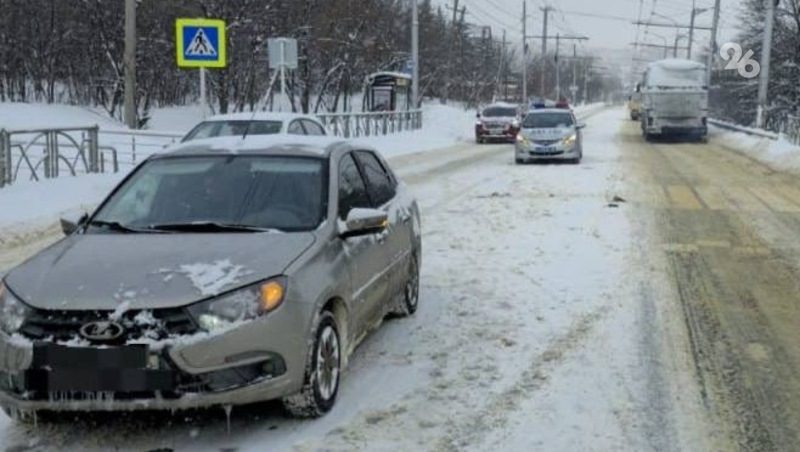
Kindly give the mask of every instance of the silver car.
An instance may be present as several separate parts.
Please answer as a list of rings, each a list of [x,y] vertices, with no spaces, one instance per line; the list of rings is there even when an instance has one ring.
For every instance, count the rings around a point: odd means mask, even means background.
[[[571,110],[564,108],[542,108],[529,111],[523,121],[515,143],[515,163],[523,163],[538,160],[562,160],[574,163],[579,163],[583,157],[582,138],[582,129],[586,126],[578,122]]]
[[[66,237],[8,273],[0,286],[0,405],[8,412],[156,409],[175,409],[238,404],[281,398],[290,414],[311,417],[325,414],[335,403],[341,371],[358,342],[390,312],[408,316],[417,310],[421,248],[419,210],[416,202],[376,150],[325,139],[304,138],[305,144],[274,144],[247,142],[187,143],[171,152],[148,159],[119,184],[94,213],[74,222],[61,220]]]

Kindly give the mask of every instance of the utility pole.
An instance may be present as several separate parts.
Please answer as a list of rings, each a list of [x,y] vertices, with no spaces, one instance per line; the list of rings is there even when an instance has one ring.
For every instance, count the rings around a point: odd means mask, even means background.
[[[691,59],[691,55],[693,39],[693,35],[695,22],[695,17],[697,13],[698,9],[696,8],[696,4],[695,0],[692,0],[692,10],[691,14],[690,27],[688,36],[687,55],[687,59]]]
[[[692,11],[691,16],[690,27],[688,37],[687,55],[687,59],[691,59],[692,50],[695,19],[696,15],[698,15],[704,12],[709,10],[711,8],[695,8],[695,0],[693,0]]]
[[[548,25],[548,21],[549,15],[553,8],[549,6],[544,7],[539,9],[543,12],[543,21],[542,44],[542,54],[543,64],[541,70],[542,70],[541,81],[541,89],[540,96],[545,97],[546,85],[547,54]]]
[[[706,77],[707,85],[710,89],[711,85],[712,67],[713,69],[714,58],[717,51],[716,39],[720,12],[720,0],[715,0],[714,13],[712,21],[711,33],[710,40],[708,58],[706,70]]]
[[[770,64],[773,29],[776,1],[774,0],[763,0],[767,3],[766,14],[766,27],[763,35],[761,61],[760,62],[761,70],[759,80],[757,113],[756,124],[758,128],[764,128],[765,122],[765,112],[767,105],[767,100],[769,77],[769,68]]]
[[[498,96],[502,96],[504,99],[507,98],[507,93],[504,92],[505,78],[505,71],[506,49],[506,31],[507,30],[503,29],[501,49],[501,54],[500,61],[498,67],[498,72],[495,91],[495,101]]]
[[[560,33],[556,33],[556,47],[555,58],[556,84],[556,101],[561,100],[560,73],[559,55],[560,45]]]
[[[136,88],[136,0],[125,0],[125,17],[124,26],[125,30],[124,59],[124,120],[129,129],[136,129],[138,125],[137,120],[135,100]]]
[[[577,100],[576,94],[578,89],[576,84],[577,80],[577,48],[576,44],[573,44],[573,51],[572,74],[572,82],[570,88],[571,97],[570,102],[576,104]]]
[[[453,55],[454,51],[450,50],[452,51],[447,52],[448,58],[447,64],[447,68],[448,74],[446,83],[445,83],[443,100],[446,104],[449,96],[449,88],[454,76],[453,71]],[[459,31],[457,25],[457,20],[458,6],[459,0],[453,0],[453,14],[452,18],[453,36],[453,43],[455,43],[458,38]]]
[[[523,8],[522,21],[522,69],[522,103],[527,107],[528,102],[527,87],[527,53],[526,30],[527,17],[526,0],[523,0],[522,4]]]
[[[419,36],[419,28],[418,7],[417,0],[411,0],[412,4],[412,34],[411,38],[412,70],[412,95],[413,109],[419,108],[419,48],[418,44]]]

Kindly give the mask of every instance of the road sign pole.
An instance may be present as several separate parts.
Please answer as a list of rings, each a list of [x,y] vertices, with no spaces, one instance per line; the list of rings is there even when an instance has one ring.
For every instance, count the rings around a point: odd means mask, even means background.
[[[285,83],[285,72],[286,50],[286,41],[281,39],[280,46],[281,60],[282,64],[280,65],[281,87],[281,91],[282,97],[281,102],[279,105],[279,111],[282,111],[283,103],[287,98],[286,88]]]
[[[206,68],[200,68],[199,71],[200,71],[199,75],[200,79],[200,102],[203,119],[205,119],[207,114],[207,108],[206,85]]]

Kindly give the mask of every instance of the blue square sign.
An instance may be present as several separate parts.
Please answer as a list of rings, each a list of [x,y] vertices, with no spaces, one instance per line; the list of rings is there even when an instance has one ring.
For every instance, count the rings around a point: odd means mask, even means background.
[[[176,46],[178,67],[213,67],[220,68],[226,66],[226,53],[225,26],[224,21],[209,19],[177,19],[176,24]]]

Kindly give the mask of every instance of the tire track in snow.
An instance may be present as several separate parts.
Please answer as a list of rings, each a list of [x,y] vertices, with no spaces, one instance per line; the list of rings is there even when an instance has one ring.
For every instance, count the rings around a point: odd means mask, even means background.
[[[608,307],[604,306],[582,316],[574,322],[567,332],[551,342],[544,351],[532,357],[530,366],[522,372],[516,383],[504,390],[489,397],[482,409],[467,416],[457,417],[448,421],[446,429],[446,435],[439,440],[433,449],[439,451],[455,451],[479,444],[486,432],[497,429],[507,423],[510,413],[516,409],[525,398],[529,398],[547,384],[550,372],[572,351],[588,339],[598,322],[609,313]]]

